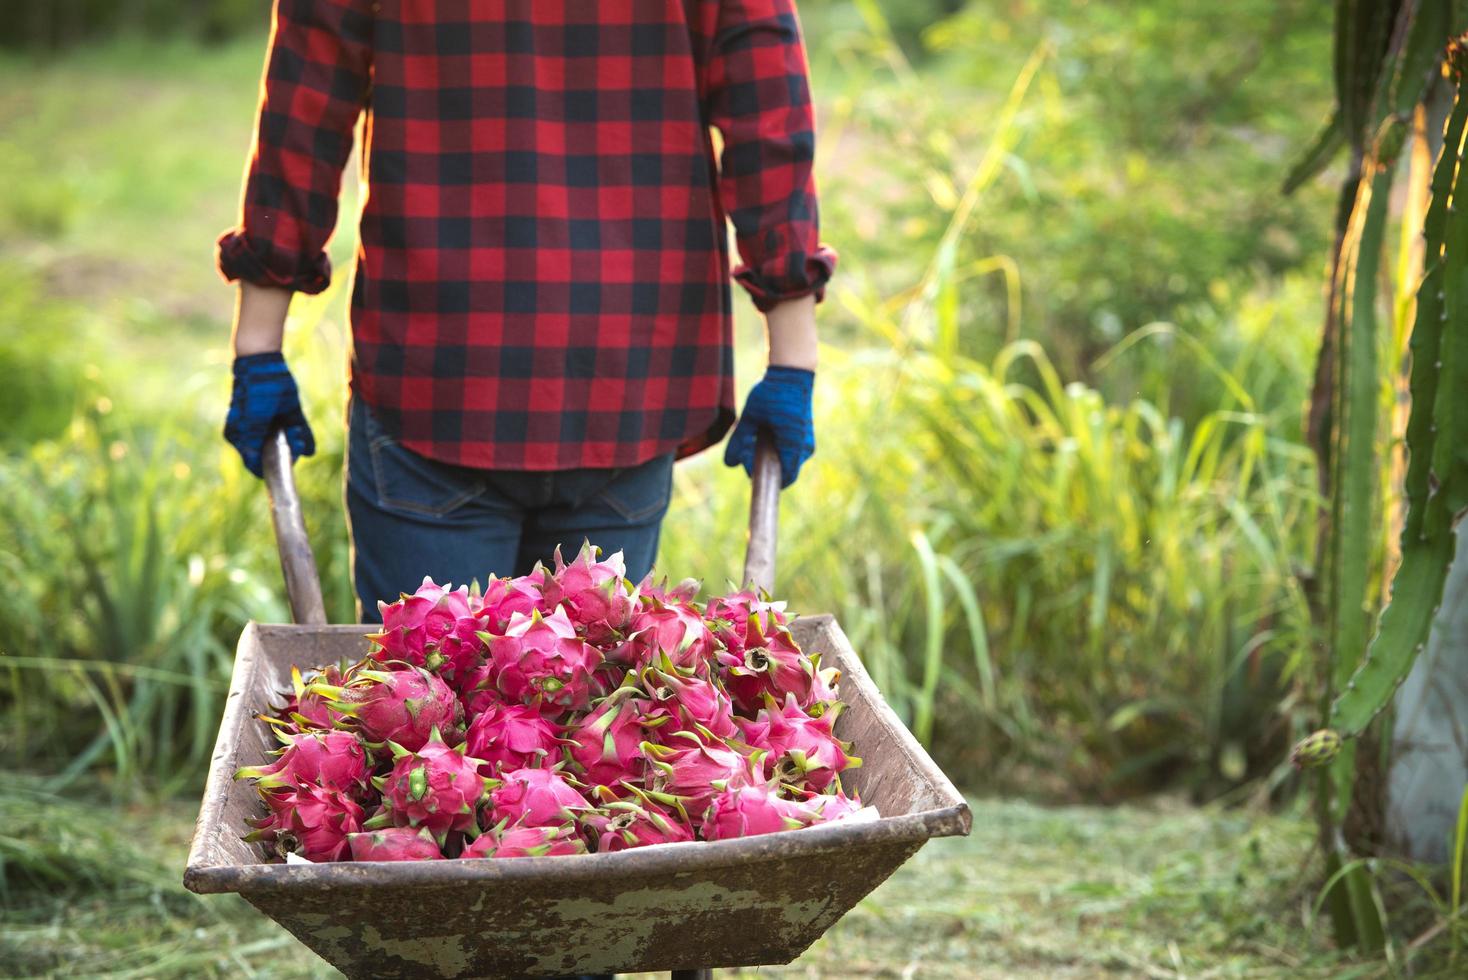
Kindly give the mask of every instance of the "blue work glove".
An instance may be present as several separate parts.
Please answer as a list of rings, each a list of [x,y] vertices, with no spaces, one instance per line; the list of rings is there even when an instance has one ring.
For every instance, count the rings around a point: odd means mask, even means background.
[[[770,430],[781,464],[783,489],[795,482],[802,464],[813,454],[815,447],[812,412],[813,371],[771,364],[763,378],[749,393],[741,416],[726,446],[725,463],[730,466],[742,465],[752,476],[757,433],[762,428]]]
[[[280,352],[266,352],[236,358],[233,364],[233,385],[231,402],[223,435],[238,451],[247,469],[257,477],[262,477],[262,453],[266,442],[278,428],[284,431],[294,458],[315,454],[314,437],[301,408],[297,386]]]

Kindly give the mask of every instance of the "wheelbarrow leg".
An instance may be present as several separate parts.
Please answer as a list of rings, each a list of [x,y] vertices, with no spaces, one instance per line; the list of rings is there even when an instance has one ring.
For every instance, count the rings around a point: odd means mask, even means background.
[[[713,971],[710,969],[695,969],[693,970],[677,970],[671,971],[671,980],[712,980]]]

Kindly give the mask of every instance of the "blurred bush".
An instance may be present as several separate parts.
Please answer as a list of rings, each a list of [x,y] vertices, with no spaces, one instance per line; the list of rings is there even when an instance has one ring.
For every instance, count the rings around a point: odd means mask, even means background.
[[[1240,296],[1293,273],[1318,275],[1332,208],[1328,187],[1310,186],[1288,199],[1279,193],[1279,179],[1300,139],[1330,112],[1329,31],[1309,0],[1252,0],[1201,6],[1166,0],[1100,0],[1079,4],[1026,0],[973,0],[920,33],[923,61],[913,64],[882,6],[867,2],[823,10],[815,83],[830,105],[824,123],[823,211],[843,253],[842,278],[871,281],[880,296],[909,285],[935,249],[969,183],[983,166],[998,169],[976,204],[979,214],[949,260],[955,269],[990,260],[962,293],[964,351],[985,360],[1020,334],[1040,340],[1066,376],[1087,378],[1116,396],[1171,387],[1166,407],[1192,422],[1202,417],[1221,393],[1214,377],[1185,363],[1179,376],[1165,348],[1157,348],[1108,378],[1092,379],[1091,362],[1126,334],[1155,320],[1175,321],[1227,359],[1240,352],[1226,315]],[[1006,123],[1006,92],[1036,50],[1045,54],[1012,121]]]
[[[0,417],[6,421],[0,428],[0,449],[23,447],[35,441],[59,435],[69,423],[77,404],[83,368],[74,347],[55,342],[70,326],[71,315],[55,305],[41,301],[39,283],[15,269],[0,264],[0,323],[9,326],[0,330],[0,376],[8,380],[0,386]]]
[[[269,0],[80,0],[32,0],[13,16],[0,18],[0,47],[41,51],[54,50],[81,42],[127,32],[155,36],[181,36],[216,42],[243,30],[260,28],[269,23]]]

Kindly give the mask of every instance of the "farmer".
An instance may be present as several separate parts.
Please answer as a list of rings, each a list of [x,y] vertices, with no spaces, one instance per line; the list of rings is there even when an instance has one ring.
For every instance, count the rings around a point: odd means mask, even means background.
[[[375,621],[378,601],[415,588],[425,575],[453,584],[526,571],[560,547],[570,559],[585,538],[607,553],[621,550],[634,581],[650,570],[670,497],[672,462],[717,443],[735,422],[727,216],[732,220],[741,263],[732,273],[767,319],[769,368],[750,394],[725,451],[725,463],[752,468],[756,430],[771,432],[787,487],[814,449],[811,396],[817,352],[814,311],[836,259],[819,241],[807,68],[793,0],[414,2],[410,0],[278,0],[239,225],[218,241],[219,271],[240,284],[234,326],[233,394],[224,433],[257,477],[267,436],[282,428],[296,457],[314,452],[314,439],[280,349],[291,294],[321,292],[331,281],[325,246],[336,224],[338,192],[358,116],[366,111],[360,170],[366,185],[351,301],[352,345],[346,490],[360,618]]]

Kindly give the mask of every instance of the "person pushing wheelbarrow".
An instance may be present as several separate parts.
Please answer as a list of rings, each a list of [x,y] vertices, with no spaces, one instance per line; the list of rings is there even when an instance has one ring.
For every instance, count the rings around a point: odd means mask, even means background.
[[[218,239],[219,272],[239,286],[233,333],[233,390],[224,434],[258,477],[267,439],[282,429],[295,456],[312,454],[315,442],[280,347],[291,294],[321,292],[331,281],[325,246],[336,224],[338,192],[359,115],[366,112],[361,159],[365,188],[351,298],[352,347],[345,484],[359,620],[374,623],[378,606],[429,575],[442,584],[524,574],[559,548],[569,556],[586,541],[623,554],[632,581],[650,571],[669,500],[673,462],[717,443],[735,422],[728,217],[742,262],[732,272],[767,319],[770,366],[750,394],[726,447],[725,462],[752,470],[757,432],[770,434],[787,487],[814,450],[811,399],[817,354],[814,312],[837,259],[819,240],[808,72],[794,0],[684,0],[680,3],[416,2],[412,0],[277,0],[239,224]]]

